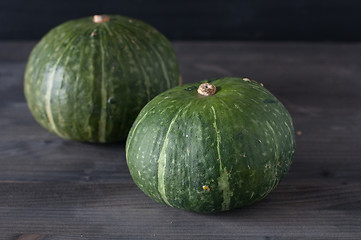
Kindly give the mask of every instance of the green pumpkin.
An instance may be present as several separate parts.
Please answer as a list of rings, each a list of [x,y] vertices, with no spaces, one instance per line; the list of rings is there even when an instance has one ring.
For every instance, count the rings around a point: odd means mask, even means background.
[[[32,51],[26,68],[24,88],[28,105],[35,119],[45,128],[63,138],[89,142],[111,142],[125,140],[133,122],[143,106],[158,94],[179,84],[179,74],[178,65],[175,54],[168,40],[160,33],[151,26],[141,21],[122,16],[115,16],[97,15],[95,16],[66,22],[53,29],[42,38]]]
[[[126,145],[126,154],[127,162],[131,175],[137,186],[153,199],[173,207],[199,212],[218,212],[249,205],[262,199],[270,193],[287,173],[295,151],[295,138],[291,117],[283,105],[268,91],[261,85],[248,79],[234,78],[223,78],[179,86],[158,95],[143,108],[129,133]]]

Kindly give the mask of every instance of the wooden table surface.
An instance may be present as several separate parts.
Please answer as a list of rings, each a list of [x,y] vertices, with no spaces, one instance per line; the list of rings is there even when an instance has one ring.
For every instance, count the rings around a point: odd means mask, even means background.
[[[182,75],[185,83],[201,80],[208,77],[235,76],[248,77],[261,82],[282,101],[293,117],[296,132],[297,148],[293,163],[287,176],[267,198],[252,206],[214,215],[194,213],[175,209],[156,203],[141,192],[132,181],[126,165],[124,143],[105,145],[87,144],[63,140],[49,133],[37,124],[28,110],[23,93],[23,75],[27,57],[34,42],[1,42],[0,50],[0,239],[42,240],[47,239],[246,239],[361,239],[361,44],[297,43],[193,42],[173,42],[179,58]]]

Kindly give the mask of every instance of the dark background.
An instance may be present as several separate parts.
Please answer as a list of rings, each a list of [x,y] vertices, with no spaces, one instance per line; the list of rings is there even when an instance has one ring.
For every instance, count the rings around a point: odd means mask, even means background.
[[[159,0],[155,1],[143,0],[107,0],[91,1],[57,0],[53,1],[45,0],[26,1],[22,0],[0,0],[0,40],[35,40],[41,38],[48,30],[65,21],[95,14],[119,14],[141,19],[151,24],[172,40],[261,40],[284,41],[361,41],[361,1],[357,0],[263,0],[229,0],[225,1],[215,0],[202,0],[198,1],[190,0]]]

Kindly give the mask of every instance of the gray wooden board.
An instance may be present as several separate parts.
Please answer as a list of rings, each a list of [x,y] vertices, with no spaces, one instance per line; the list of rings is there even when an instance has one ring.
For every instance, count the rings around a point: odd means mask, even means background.
[[[103,145],[81,143],[63,140],[49,133],[37,124],[28,110],[22,91],[23,74],[27,57],[34,43],[24,42],[1,42],[0,50],[0,239],[38,240],[45,239],[198,239],[361,239],[361,44],[344,44],[213,42],[173,42],[180,61],[181,70],[185,84],[210,77],[233,76],[246,76],[261,82],[283,102],[293,117],[296,131],[302,131],[297,137],[297,149],[293,164],[287,177],[266,199],[252,206],[214,215],[194,213],[175,209],[156,203],[143,194],[131,180],[125,161],[124,143]]]

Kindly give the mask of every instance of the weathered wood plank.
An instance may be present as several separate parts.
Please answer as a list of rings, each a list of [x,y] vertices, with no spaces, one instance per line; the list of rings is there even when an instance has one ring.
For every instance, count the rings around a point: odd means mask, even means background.
[[[156,203],[147,197],[131,183],[108,184],[40,183],[28,183],[26,190],[23,183],[1,183],[0,192],[11,192],[11,196],[0,196],[0,214],[3,221],[0,228],[1,233],[10,228],[14,231],[36,232],[51,234],[82,233],[88,235],[100,233],[130,237],[150,237],[154,234],[161,236],[174,237],[178,239],[193,239],[198,235],[215,239],[221,235],[230,238],[236,236],[244,236],[263,237],[268,236],[291,237],[312,237],[319,238],[327,236],[331,238],[346,237],[354,237],[361,234],[361,229],[359,224],[361,220],[361,189],[361,184],[343,185],[336,186],[332,184],[316,185],[289,185],[283,184],[265,200],[250,207],[216,215],[199,214],[178,210]],[[17,225],[13,225],[13,219],[17,219]],[[350,206],[354,207],[354,211],[349,211]]]

